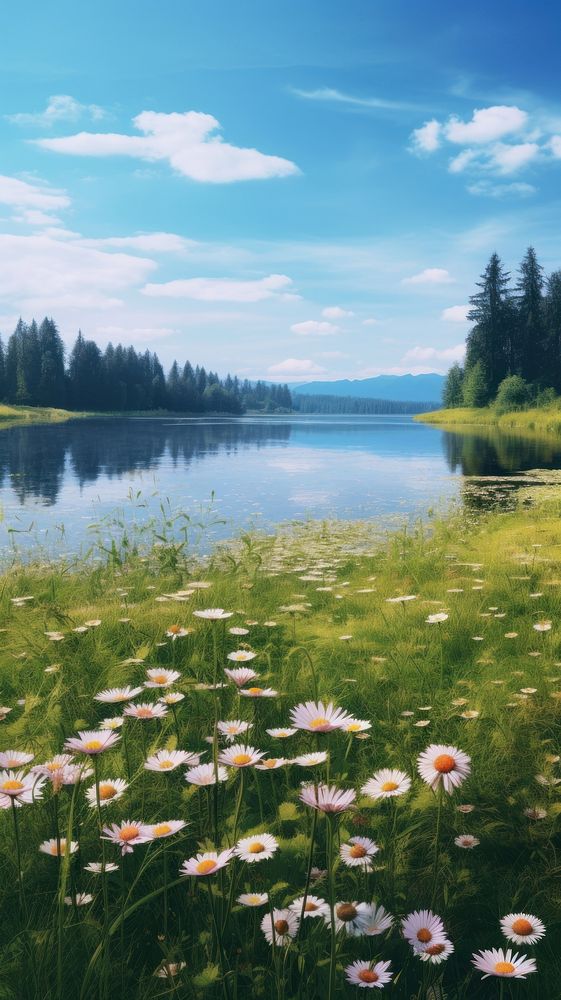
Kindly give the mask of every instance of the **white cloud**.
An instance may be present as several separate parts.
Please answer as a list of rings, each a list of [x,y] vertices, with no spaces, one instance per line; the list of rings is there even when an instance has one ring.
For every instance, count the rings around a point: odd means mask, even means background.
[[[362,98],[342,92],[333,88],[324,87],[309,91],[293,88],[291,93],[308,100],[344,104],[365,109],[398,110],[408,111],[413,110],[418,110],[418,106],[410,103],[375,97]]]
[[[504,175],[512,173],[522,168],[535,159],[541,149],[536,142],[526,142],[524,143],[510,145],[502,143],[497,143],[491,150],[491,164],[497,167],[498,172]]]
[[[292,281],[289,277],[279,274],[272,274],[267,277],[256,280],[236,280],[224,278],[203,278],[181,279],[158,284],[154,283],[147,284],[141,291],[144,295],[152,297],[181,298],[212,302],[224,301],[252,303],[280,296],[291,286]]]
[[[402,365],[418,362],[419,363],[426,362],[451,364],[463,360],[465,353],[465,342],[452,347],[443,349],[439,349],[432,347],[417,346],[407,351],[401,360]]]
[[[414,151],[424,153],[430,153],[439,148],[442,126],[436,119],[425,122],[423,126],[413,131],[411,136],[412,140],[412,147]]]
[[[287,176],[299,173],[297,166],[287,159],[264,154],[255,149],[237,147],[225,142],[217,132],[221,126],[213,116],[195,111],[168,114],[144,111],[133,119],[133,124],[141,135],[81,132],[67,137],[34,140],[37,145],[59,153],[84,156],[129,156],[150,162],[167,161],[179,174],[199,182],[219,183]]]
[[[362,326],[368,327],[372,327],[378,325],[379,325],[380,321],[374,318],[370,317],[371,318],[367,318],[362,321]]]
[[[555,135],[551,137],[548,146],[552,153],[555,158],[561,158],[561,135]]]
[[[455,116],[450,117],[444,127],[446,138],[451,142],[459,144],[486,144],[497,140],[508,134],[518,133],[526,126],[528,119],[528,113],[515,106],[500,105],[474,110],[471,121],[464,122]]]
[[[20,113],[4,116],[10,121],[19,125],[37,125],[43,127],[49,127],[60,121],[77,121],[82,117],[87,116],[94,120],[99,120],[106,116],[102,108],[94,104],[82,104],[70,95],[54,95],[49,98],[46,108],[42,111],[37,113]]]
[[[452,283],[454,280],[446,269],[440,268],[427,268],[417,274],[407,278],[402,279],[402,284],[409,285],[436,285]]]
[[[333,335],[339,333],[340,329],[338,326],[326,321],[309,320],[293,324],[290,328],[293,333],[305,336],[314,336]]]
[[[309,359],[299,359],[289,358],[279,363],[269,366],[267,370],[269,374],[282,374],[288,376],[299,376],[311,374],[318,374],[325,373],[326,369]]]
[[[64,191],[52,188],[42,183],[33,184],[10,176],[0,175],[0,203],[19,209],[58,210],[66,208],[70,205],[70,199]]]
[[[350,310],[346,310],[338,306],[324,308],[321,313],[324,318],[329,320],[333,319],[337,320],[338,319],[349,318],[354,316],[354,312]]]
[[[470,305],[457,305],[455,306],[449,307],[443,310],[441,314],[441,320],[449,322],[467,322],[467,314],[470,309]]]
[[[526,197],[536,193],[536,188],[531,184],[525,182],[497,183],[482,180],[467,186],[467,190],[470,194],[480,196],[490,197],[499,199],[511,196]]]
[[[148,253],[180,253],[198,244],[194,241],[187,240],[175,234],[163,232],[143,233],[137,235],[125,237],[112,237],[93,239],[81,239],[81,244],[85,246],[130,249]]]
[[[449,171],[452,173],[460,173],[467,167],[477,159],[478,153],[471,149],[464,150],[452,159],[449,164]]]

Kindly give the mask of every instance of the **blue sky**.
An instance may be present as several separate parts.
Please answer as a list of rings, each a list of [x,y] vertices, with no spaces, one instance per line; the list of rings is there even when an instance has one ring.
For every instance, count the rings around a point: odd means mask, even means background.
[[[156,350],[166,366],[176,357],[245,376],[288,381],[444,370],[463,353],[466,303],[490,253],[497,250],[514,273],[527,245],[533,242],[547,271],[560,268],[561,110],[558,46],[561,12],[551,2],[415,3],[396,0],[282,0],[184,0],[42,4],[34,2],[5,14],[0,47],[0,331],[9,335],[18,316],[53,314],[68,345],[79,328],[102,344],[119,341]]]

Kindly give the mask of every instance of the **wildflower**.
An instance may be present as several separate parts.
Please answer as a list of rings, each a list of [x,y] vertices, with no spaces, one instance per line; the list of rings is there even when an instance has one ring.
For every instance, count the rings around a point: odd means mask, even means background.
[[[545,927],[542,921],[530,914],[524,913],[510,913],[500,920],[501,929],[503,934],[509,941],[513,941],[517,944],[534,944],[542,938],[545,934]]]
[[[0,752],[0,768],[5,769],[15,769],[20,768],[31,762],[34,758],[34,754],[27,752],[12,750],[9,750]]]
[[[524,809],[524,815],[528,818],[536,821],[545,819],[547,815],[547,810],[540,807],[532,807]]]
[[[327,752],[322,751],[299,755],[293,759],[292,763],[302,766],[315,766],[325,762],[327,760],[328,756]]]
[[[281,946],[288,945],[295,936],[298,930],[299,920],[297,915],[289,909],[273,909],[272,914],[269,913],[264,916],[261,923],[261,928],[269,944]]]
[[[256,907],[264,905],[268,902],[268,897],[267,893],[245,893],[237,897],[237,902],[245,906],[252,907]]]
[[[463,834],[456,837],[454,841],[455,845],[461,848],[466,849],[472,849],[480,844],[480,840],[476,837],[469,834]]]
[[[201,754],[182,750],[167,750],[163,749],[152,755],[145,762],[143,768],[154,771],[170,771],[184,764],[195,766],[200,763]]]
[[[157,968],[154,973],[155,977],[166,979],[173,978],[179,975],[186,967],[187,963],[183,961],[179,962],[175,962],[163,961]]]
[[[447,937],[444,941],[440,941],[429,945],[421,951],[416,952],[417,956],[424,962],[429,962],[432,964],[439,964],[447,959],[454,951],[454,947],[451,941]]]
[[[242,649],[238,649],[238,650],[231,652],[227,655],[227,659],[234,662],[238,662],[242,663],[250,661],[255,658],[258,654],[250,650]]]
[[[341,845],[339,853],[342,860],[348,867],[362,867],[363,870],[372,871],[371,861],[372,857],[379,851],[379,847],[375,842],[368,838],[360,837],[351,837],[348,843]]]
[[[97,862],[89,862],[84,868],[84,870],[92,874],[101,875],[118,871],[119,867],[115,862],[107,862],[103,863]]]
[[[238,688],[243,686],[248,682],[258,677],[258,674],[253,669],[240,667],[242,668],[224,668],[224,672],[230,681],[232,681]]]
[[[442,920],[430,910],[423,910],[413,912],[402,920],[402,930],[405,937],[415,951],[423,950],[425,946],[446,941],[446,936]]]
[[[92,902],[94,898],[92,894],[81,892],[83,893],[78,893],[73,896],[65,896],[64,899],[65,904],[69,906],[81,906],[86,905]]]
[[[461,713],[460,712],[460,717],[465,720],[472,720],[478,718],[481,713],[477,710],[467,710]]]
[[[459,786],[470,773],[470,757],[462,751],[452,746],[432,744],[418,757],[417,768],[422,778],[434,791],[441,783],[447,793],[451,794],[454,788]]]
[[[404,794],[409,791],[411,784],[411,780],[407,774],[399,770],[385,768],[378,771],[362,786],[361,790],[363,794],[368,796],[375,800],[383,798],[395,797]]]
[[[258,861],[270,859],[278,849],[278,842],[271,834],[259,834],[239,840],[234,849],[235,855],[248,863],[253,863]]]
[[[365,936],[376,936],[383,933],[392,926],[394,919],[392,915],[388,913],[382,905],[377,906],[375,903],[368,904],[368,911],[364,911],[368,921],[366,924],[363,932]]]
[[[122,716],[116,716],[112,717],[109,717],[102,720],[101,724],[104,729],[114,730],[119,728],[123,725],[124,719]]]
[[[133,847],[139,844],[148,842],[152,839],[151,828],[142,822],[138,821],[125,820],[119,824],[114,823],[109,827],[104,827],[103,832],[102,839],[109,840],[121,847],[121,854],[132,853]]]
[[[132,688],[128,686],[123,688],[112,688],[103,690],[94,696],[94,700],[106,703],[117,703],[130,701],[135,697],[142,692],[143,688],[141,686]]]
[[[442,623],[449,618],[448,614],[442,612],[431,614],[424,621],[429,624]]]
[[[290,762],[285,758],[264,758],[260,763],[255,765],[256,770],[272,770],[277,769],[285,765]]]
[[[187,825],[186,821],[180,820],[170,820],[166,821],[162,821],[153,825],[148,825],[152,839],[160,839],[174,834],[180,831]]]
[[[99,782],[99,800],[100,806],[104,806],[120,799],[128,787],[127,782],[122,779],[105,779]],[[90,807],[95,808],[97,805],[97,799],[96,784],[87,790],[85,794]]]
[[[386,599],[386,603],[403,603],[411,601],[417,599],[418,595],[405,595]]]
[[[26,775],[22,770],[0,770],[0,806],[7,807],[13,800],[18,804],[28,804],[41,797],[45,778],[33,773]]]
[[[368,922],[369,910],[369,905],[364,902],[359,903],[355,902],[339,902],[335,904],[334,913],[336,930],[340,932],[343,928],[348,936],[360,936],[364,933],[364,929]]]
[[[239,694],[242,696],[256,698],[276,697],[279,692],[271,688],[251,687],[246,689],[240,689]]]
[[[472,962],[478,970],[484,973],[483,979],[493,976],[512,978],[525,978],[529,974],[537,971],[535,961],[525,955],[514,954],[510,948],[506,952],[501,949],[487,949],[473,954]]]
[[[170,638],[174,641],[180,638],[185,637],[190,634],[194,631],[191,629],[184,628],[178,625],[170,625],[166,631],[166,636]]]
[[[227,849],[219,853],[217,852],[206,852],[197,854],[196,856],[183,862],[180,868],[180,875],[193,876],[208,876],[214,874],[229,863],[234,854],[233,849]]]
[[[170,670],[166,670],[157,668],[147,669],[147,675],[148,679],[144,683],[144,688],[159,688],[172,686],[181,676],[180,671]]]
[[[339,789],[334,786],[329,786],[325,784],[321,784],[316,786],[312,784],[303,784],[300,794],[300,800],[305,804],[321,812],[328,813],[337,813],[345,811],[351,807],[355,800],[356,794],[353,789]]]
[[[233,616],[233,612],[227,612],[221,608],[211,608],[203,610],[196,610],[193,612],[194,616],[211,621],[225,620]]]
[[[242,744],[234,744],[234,745],[221,751],[218,758],[220,763],[226,765],[233,767],[240,768],[252,766],[259,762],[265,755],[263,752],[257,750],[251,746],[246,746]]]
[[[239,627],[232,627],[228,629],[229,634],[237,636],[243,636],[249,634],[249,630],[247,628]]]
[[[217,721],[217,731],[231,741],[237,736],[247,731],[253,727],[253,724],[242,720],[232,720],[228,721]]]
[[[152,703],[128,704],[124,710],[124,715],[135,717],[144,720],[151,720],[164,717],[167,713],[167,707],[160,703]]]
[[[548,620],[541,620],[533,624],[533,629],[538,632],[546,632],[551,630],[552,626],[552,622]]]
[[[58,842],[55,838],[43,841],[38,848],[40,852],[56,857],[62,857],[66,855],[67,851],[67,842],[66,838],[60,838]],[[78,849],[78,842],[72,840],[68,848],[68,853],[71,854],[75,853]]]
[[[352,717],[340,728],[345,732],[349,734],[361,733],[371,728],[372,724],[367,720],[360,720]]]
[[[115,745],[120,739],[119,735],[109,730],[101,730],[97,731],[79,731],[78,736],[67,739],[64,745],[66,749],[71,750],[89,755],[96,755],[101,753]]]
[[[343,709],[335,709],[331,702],[326,706],[322,701],[316,703],[310,701],[299,705],[291,710],[291,721],[296,728],[312,732],[329,732],[336,729],[340,729],[352,719]]]
[[[303,896],[298,897],[290,904],[289,908],[299,919],[303,911],[303,918],[310,918],[323,917],[328,923],[330,919],[330,911],[329,904],[323,899],[310,894],[305,897]],[[306,901],[304,905],[304,897]]]
[[[392,978],[391,965],[390,961],[380,961],[374,964],[372,961],[362,961],[358,960],[345,967],[345,975],[348,983],[363,988],[382,988],[390,982]]]
[[[284,739],[294,735],[298,731],[294,728],[274,728],[270,729],[265,730],[271,737]]]
[[[200,786],[214,785],[216,781],[223,782],[227,780],[228,774],[225,767],[219,765],[215,770],[215,766],[211,763],[194,766],[188,769],[184,777],[188,783]]]

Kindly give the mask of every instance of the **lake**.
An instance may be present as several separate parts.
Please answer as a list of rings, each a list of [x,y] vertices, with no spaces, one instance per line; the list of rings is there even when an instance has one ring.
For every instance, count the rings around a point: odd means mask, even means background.
[[[85,552],[93,542],[132,526],[139,535],[165,513],[169,532],[178,534],[189,522],[175,514],[181,510],[189,514],[191,538],[200,533],[192,524],[205,523],[203,544],[233,535],[239,528],[271,527],[282,521],[307,518],[381,518],[389,523],[417,516],[465,497],[471,504],[493,503],[493,494],[466,492],[467,477],[509,477],[508,489],[515,488],[520,474],[530,469],[561,469],[561,441],[535,441],[492,432],[460,434],[417,423],[409,416],[384,416],[137,418],[79,420],[61,424],[10,427],[0,431],[0,557],[44,551],[51,555]]]

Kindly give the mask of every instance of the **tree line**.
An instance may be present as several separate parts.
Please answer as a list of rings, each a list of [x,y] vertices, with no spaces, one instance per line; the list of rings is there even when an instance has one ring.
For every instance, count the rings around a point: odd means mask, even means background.
[[[407,402],[370,398],[362,398],[324,394],[317,395],[295,392],[292,395],[293,407],[296,412],[308,414],[352,414],[359,415],[382,414],[413,414],[434,410],[434,402]]]
[[[473,324],[467,338],[465,363],[463,367],[458,364],[453,365],[448,374],[443,393],[443,402],[446,407],[470,406],[480,407],[495,403],[499,408],[508,409],[520,408],[531,403],[544,404],[554,399],[561,391],[561,271],[555,271],[546,278],[533,247],[529,247],[520,266],[517,280],[514,286],[498,255],[493,253],[477,285],[478,290],[470,299],[468,318]]]
[[[181,366],[175,360],[166,375],[156,353],[148,351],[138,352],[132,347],[109,344],[103,352],[93,340],[86,339],[80,331],[67,359],[64,344],[53,319],[46,318],[38,325],[35,320],[26,325],[21,318],[6,345],[0,340],[0,401],[22,405],[39,405],[81,411],[116,412],[162,410],[191,413],[218,412],[238,415],[250,410],[265,412],[290,412],[293,399],[287,385],[271,385],[262,381],[252,382],[228,375],[223,379],[213,372],[187,361]]]

